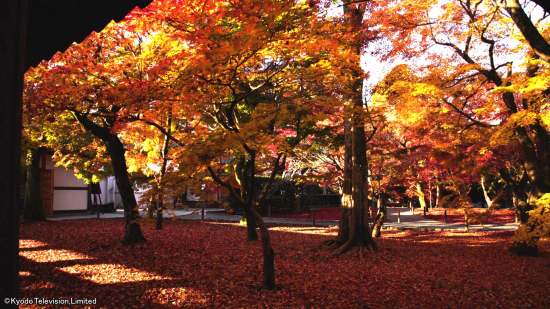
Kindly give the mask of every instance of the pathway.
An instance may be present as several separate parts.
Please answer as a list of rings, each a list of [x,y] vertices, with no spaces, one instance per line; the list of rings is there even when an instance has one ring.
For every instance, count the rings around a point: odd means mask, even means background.
[[[447,223],[422,217],[421,210],[416,210],[414,215],[409,208],[401,207],[388,207],[388,218],[386,223],[384,223],[383,229],[397,229],[402,230],[406,229],[423,230],[433,230],[437,231],[448,230],[465,230],[466,226],[462,223]],[[189,209],[165,210],[163,215],[167,218],[176,217],[185,220],[196,220],[235,222],[240,222],[241,215],[234,215],[226,214],[223,209],[213,208],[205,208],[204,219],[200,208],[191,208]],[[334,226],[338,224],[338,220],[314,220],[314,218],[306,219],[299,219],[264,217],[264,221],[268,224],[281,225],[318,226],[323,227]],[[516,231],[518,224],[514,223],[508,223],[506,224],[496,224],[470,225],[468,229],[478,231]],[[82,219],[92,219],[96,218],[96,214],[90,213],[84,214],[61,214],[48,217],[47,220],[56,221]],[[113,213],[107,213],[101,214],[100,218],[104,219],[123,218],[123,213],[120,209]]]

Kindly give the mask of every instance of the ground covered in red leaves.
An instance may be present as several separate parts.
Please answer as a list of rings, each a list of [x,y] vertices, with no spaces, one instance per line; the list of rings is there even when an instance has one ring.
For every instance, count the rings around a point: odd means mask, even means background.
[[[492,211],[486,223],[493,224],[502,224],[511,223],[515,222],[515,214],[514,210],[508,209],[497,209]],[[447,223],[464,223],[464,209],[456,209],[449,208],[447,211]],[[427,217],[431,219],[436,220],[443,222],[445,221],[444,214],[445,208],[434,208],[429,211]],[[475,214],[479,214],[484,212],[488,209],[484,208],[472,208],[470,211]],[[419,213],[422,213],[421,209],[416,211]]]
[[[123,220],[83,220],[24,224],[21,228],[21,285],[23,297],[67,298],[96,298],[98,305],[114,308],[132,307],[193,308],[319,308],[459,308],[482,307],[521,308],[550,308],[550,244],[544,241],[542,257],[516,257],[507,253],[510,233],[388,232],[378,241],[379,251],[361,254],[355,252],[335,257],[319,245],[334,234],[334,228],[284,227],[271,228],[276,260],[278,291],[261,290],[261,253],[259,243],[245,241],[245,228],[230,224],[168,220],[163,230],[157,231],[148,225],[142,226],[148,242],[134,246],[123,246],[119,240],[123,231]]]

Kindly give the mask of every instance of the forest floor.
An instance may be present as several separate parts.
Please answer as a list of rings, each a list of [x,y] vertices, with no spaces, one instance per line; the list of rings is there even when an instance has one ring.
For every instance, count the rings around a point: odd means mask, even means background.
[[[335,228],[313,227],[271,227],[271,234],[276,257],[277,291],[261,290],[261,251],[259,242],[247,242],[245,229],[236,224],[174,220],[167,220],[163,230],[155,231],[152,222],[143,222],[142,227],[147,243],[127,247],[120,243],[124,222],[119,219],[90,220],[26,223],[21,226],[21,283],[22,297],[96,299],[97,305],[112,308],[137,307],[188,308],[319,308],[468,308],[472,307],[533,308],[550,308],[550,240],[541,241],[542,253],[540,257],[517,257],[507,253],[511,232],[452,232],[385,231],[382,238],[377,240],[379,248],[376,252],[351,252],[338,257],[321,248],[321,244],[335,235]]]

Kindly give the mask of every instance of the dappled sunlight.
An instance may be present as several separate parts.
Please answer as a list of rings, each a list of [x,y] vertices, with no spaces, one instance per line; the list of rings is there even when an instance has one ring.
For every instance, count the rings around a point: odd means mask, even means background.
[[[203,221],[202,224],[213,225],[229,226],[238,227],[244,228],[245,226],[238,223],[233,222],[219,221]]]
[[[302,226],[274,225],[268,224],[269,230],[275,232],[296,233],[314,235],[331,236],[335,236],[338,231],[337,227],[320,227]],[[246,226],[238,223],[228,222],[205,221],[201,224],[215,225],[228,226],[234,227],[245,228]]]
[[[92,260],[93,258],[89,256],[75,251],[62,249],[53,249],[47,248],[47,244],[39,241],[33,240],[28,240],[24,239],[20,241],[22,249],[19,255],[35,262],[40,263],[56,262],[78,260]],[[45,248],[41,250],[37,250],[27,251],[23,249],[41,249],[41,248]]]
[[[140,282],[158,280],[168,280],[173,279],[167,276],[163,276],[149,272],[134,268],[132,268],[119,264],[76,264],[71,266],[56,268],[59,270],[66,273],[77,276],[82,279],[88,280],[97,284],[112,284],[134,282]]]
[[[332,236],[336,236],[337,234],[337,229],[322,227],[299,227],[281,226],[277,226],[275,227],[270,227],[271,232],[272,231],[279,232],[285,232],[305,234],[313,235]]]
[[[550,283],[550,277],[546,276],[548,260],[544,258],[533,259],[527,269],[524,261],[507,253],[507,245],[511,232],[431,232],[387,230],[377,241],[379,249],[373,252],[352,252],[339,256],[321,248],[324,241],[336,236],[337,228],[293,226],[271,227],[278,286],[276,291],[261,290],[262,255],[260,242],[246,241],[246,230],[237,223],[207,222],[195,222],[179,220],[167,220],[163,229],[158,231],[151,226],[144,226],[143,230],[147,243],[127,247],[120,243],[117,233],[124,224],[124,220],[86,220],[87,229],[82,230],[82,221],[69,221],[29,225],[21,232],[28,255],[41,255],[47,252],[75,253],[93,259],[42,263],[40,259],[22,258],[22,297],[57,297],[65,295],[97,297],[99,306],[120,307],[258,308],[262,307],[285,308],[302,308],[320,305],[332,308],[355,308],[359,304],[374,308],[391,306],[423,308],[427,306],[438,307],[445,298],[449,307],[491,307],[497,298],[518,308],[525,291],[530,290],[534,304],[546,304],[545,292]],[[537,283],[517,281],[510,273],[519,270],[532,277]],[[500,289],[490,294],[483,293],[485,286],[496,286]],[[64,237],[47,232],[63,230]],[[543,240],[545,255],[550,248]],[[479,270],[483,270],[483,280],[479,280]],[[402,294],[412,287],[414,293]],[[366,267],[355,267],[359,261]]]
[[[208,304],[208,300],[203,293],[191,288],[178,287],[174,288],[152,288],[145,290],[141,300],[145,303],[151,303],[155,305],[188,306],[205,306]]]
[[[27,249],[32,248],[47,247],[47,243],[42,242],[37,240],[31,239],[20,239],[19,244],[20,249]]]

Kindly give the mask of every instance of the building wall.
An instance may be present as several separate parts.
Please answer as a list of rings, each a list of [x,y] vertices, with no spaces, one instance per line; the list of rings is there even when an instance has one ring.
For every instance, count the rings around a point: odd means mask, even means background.
[[[41,161],[41,190],[44,207],[47,214],[50,215],[54,212],[59,211],[79,211],[88,209],[88,186],[83,181],[78,179],[74,176],[73,172],[62,167],[55,167],[49,155],[44,155]]]
[[[87,210],[88,196],[88,186],[81,180],[76,178],[72,172],[62,167],[54,167],[54,183],[53,206],[53,211]]]

